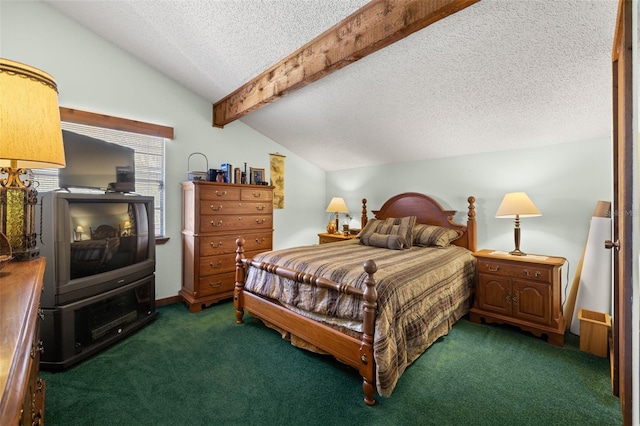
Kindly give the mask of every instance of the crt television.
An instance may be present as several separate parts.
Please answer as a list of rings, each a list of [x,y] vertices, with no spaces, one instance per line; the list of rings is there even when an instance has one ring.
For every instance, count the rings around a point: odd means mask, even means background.
[[[47,258],[42,299],[42,306],[48,309],[98,295],[155,274],[154,197],[117,193],[88,194],[59,191],[41,193],[42,216],[42,240],[39,245],[41,254]]]

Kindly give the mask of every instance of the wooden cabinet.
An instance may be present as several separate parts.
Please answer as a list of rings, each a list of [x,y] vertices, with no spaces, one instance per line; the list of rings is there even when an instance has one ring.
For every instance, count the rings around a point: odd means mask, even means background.
[[[192,313],[200,310],[204,307],[233,296],[235,281],[235,254],[237,237],[245,238],[245,257],[251,257],[258,253],[272,249],[273,221],[273,187],[256,185],[228,184],[204,181],[182,182],[183,208],[182,255],[183,278],[180,294]]]
[[[44,424],[45,381],[39,378],[39,365],[40,355],[43,348],[39,334],[42,312],[39,307],[42,290],[45,261],[43,257],[31,261],[11,262],[0,271],[0,334],[2,342],[0,346],[0,387],[2,394],[0,401],[0,424],[9,426],[18,425],[39,425]]]
[[[563,347],[566,322],[563,316],[561,302],[561,269],[565,261],[563,258],[537,255],[515,256],[506,253],[487,250],[482,250],[473,254],[477,259],[477,285],[474,305],[470,310],[470,320],[477,323],[483,320],[489,323],[507,323],[528,331],[539,337],[546,334],[549,343]]]
[[[319,244],[322,244],[335,242],[348,240],[352,239],[356,237],[356,235],[349,235],[345,236],[341,233],[332,234],[326,233],[320,233],[319,235],[318,233],[319,240]]]

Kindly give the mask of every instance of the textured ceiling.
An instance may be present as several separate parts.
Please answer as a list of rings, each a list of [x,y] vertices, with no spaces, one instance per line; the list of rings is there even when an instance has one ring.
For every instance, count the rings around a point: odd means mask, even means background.
[[[241,121],[326,171],[522,148],[607,137],[611,135],[611,52],[618,0],[483,0],[398,42],[244,117]],[[44,0],[48,4],[210,101],[215,102],[364,5],[366,0],[274,0],[90,1]]]

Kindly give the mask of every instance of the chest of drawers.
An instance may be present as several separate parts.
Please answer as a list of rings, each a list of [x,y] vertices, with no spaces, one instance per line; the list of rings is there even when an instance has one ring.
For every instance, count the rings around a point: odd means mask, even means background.
[[[272,249],[273,222],[273,187],[253,185],[230,184],[202,181],[182,182],[183,208],[182,251],[183,280],[180,295],[193,313],[205,307],[224,299],[232,297],[235,283],[235,261],[236,239],[241,236],[245,239],[245,257],[251,257],[260,252]]]
[[[546,335],[549,343],[563,347],[566,322],[563,316],[561,304],[561,269],[565,261],[563,258],[547,256],[517,256],[486,250],[476,252],[478,275],[474,306],[470,310],[470,320],[478,323],[482,321],[512,324],[539,337]]]

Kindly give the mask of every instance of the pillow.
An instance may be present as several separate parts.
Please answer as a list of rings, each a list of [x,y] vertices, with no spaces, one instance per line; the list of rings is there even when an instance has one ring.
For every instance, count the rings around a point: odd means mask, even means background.
[[[402,250],[406,244],[405,243],[405,238],[397,234],[383,234],[375,232],[368,236],[366,243],[366,245],[383,248],[393,249],[398,250]]]
[[[361,244],[395,249],[402,249],[411,247],[413,239],[413,229],[416,220],[415,216],[400,218],[388,218],[384,220],[373,219],[368,221],[364,228],[358,236],[360,239]],[[384,238],[380,236],[397,236],[400,238]]]
[[[459,238],[463,233],[462,231],[440,226],[421,224],[416,224],[413,229],[413,244],[418,246],[429,247],[433,246],[440,247],[446,247],[453,241]]]

